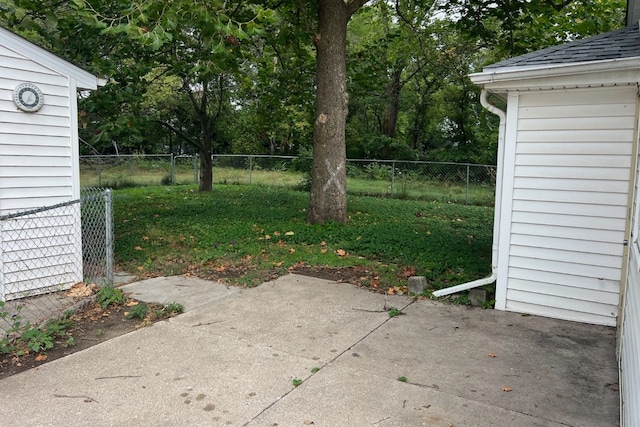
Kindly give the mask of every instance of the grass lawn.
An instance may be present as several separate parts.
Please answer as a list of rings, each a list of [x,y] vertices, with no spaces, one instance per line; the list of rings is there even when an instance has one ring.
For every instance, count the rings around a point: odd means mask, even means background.
[[[493,206],[495,187],[487,175],[484,180],[466,182],[464,176],[439,176],[436,170],[426,171],[422,174],[398,171],[392,183],[390,170],[382,169],[382,173],[369,173],[360,168],[350,167],[347,179],[349,194],[378,196],[487,206]],[[169,161],[164,157],[138,158],[127,157],[123,158],[110,158],[103,163],[91,162],[87,160],[81,164],[81,183],[83,187],[99,187],[122,188],[144,186],[170,185],[173,179],[177,185],[189,185],[197,183],[197,173],[194,169],[193,159],[177,158],[173,172]],[[224,166],[215,162],[213,170],[213,183],[221,185],[243,185],[247,184],[285,187],[291,189],[305,188],[306,175],[295,170],[286,163],[276,164],[271,168],[261,167],[257,164],[250,170],[244,158],[231,158],[240,161],[238,167]]]
[[[255,185],[216,185],[211,193],[199,193],[195,186],[146,187],[115,190],[114,195],[114,219],[116,246],[116,263],[122,269],[140,276],[187,274],[224,280],[241,285],[251,286],[300,268],[309,267],[326,268],[357,267],[359,284],[384,290],[402,288],[410,275],[425,275],[433,290],[480,278],[490,273],[493,209],[489,207],[350,195],[348,201],[350,222],[346,224],[309,225],[305,221],[308,194],[290,189]]]

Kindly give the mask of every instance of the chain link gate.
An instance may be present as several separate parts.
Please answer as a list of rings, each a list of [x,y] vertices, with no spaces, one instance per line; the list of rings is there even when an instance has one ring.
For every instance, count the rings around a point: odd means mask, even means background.
[[[18,316],[33,325],[61,315],[82,300],[70,290],[74,285],[89,281],[100,285],[113,282],[113,246],[111,190],[96,188],[85,188],[80,199],[28,211],[0,216],[0,330],[8,330]]]

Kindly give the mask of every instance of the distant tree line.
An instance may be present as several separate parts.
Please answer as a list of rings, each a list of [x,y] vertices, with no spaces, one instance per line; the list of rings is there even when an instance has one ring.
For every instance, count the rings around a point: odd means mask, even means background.
[[[478,103],[479,91],[468,79],[468,74],[508,57],[624,26],[625,0],[326,0],[307,2],[297,0],[203,1],[185,0],[5,0],[0,7],[0,24],[97,75],[108,78],[107,86],[81,96],[79,103],[80,149],[83,154],[150,153],[201,154],[201,190],[211,189],[211,153],[314,155],[314,181],[332,199],[342,197],[344,178],[340,158],[413,159],[491,164],[495,163],[497,123]],[[345,211],[341,214],[319,218],[340,220]]]

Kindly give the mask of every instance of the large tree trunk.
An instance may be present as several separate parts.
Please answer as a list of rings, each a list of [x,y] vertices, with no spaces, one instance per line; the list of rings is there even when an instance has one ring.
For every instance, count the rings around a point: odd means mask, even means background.
[[[400,97],[402,86],[401,78],[403,69],[401,68],[396,70],[392,73],[391,80],[388,84],[387,90],[387,94],[389,98],[389,102],[385,108],[383,126],[383,134],[391,138],[395,138],[396,135],[397,123],[400,105]]]
[[[211,130],[209,118],[206,111],[201,110],[200,117],[202,138],[200,147],[199,148],[200,165],[199,178],[199,191],[212,191],[213,171],[212,172],[213,136]]]
[[[317,57],[316,83],[317,87],[316,110],[313,139],[313,158],[312,181],[307,219],[308,223],[323,223],[328,221],[347,222],[346,165],[345,128],[348,109],[348,95],[346,89],[346,44],[347,24],[353,12],[367,0],[352,1],[346,4],[343,0],[318,0],[318,33],[315,37]]]
[[[199,174],[199,191],[212,191],[212,183],[213,177],[212,166],[212,152],[211,145],[208,145],[208,147],[201,148],[199,151],[199,165],[200,169]]]

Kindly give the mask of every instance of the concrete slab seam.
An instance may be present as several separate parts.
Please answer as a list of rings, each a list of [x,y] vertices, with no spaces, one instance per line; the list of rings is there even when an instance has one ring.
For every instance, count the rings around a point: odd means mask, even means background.
[[[320,367],[316,373],[309,375],[305,378],[295,387],[291,389],[265,407],[257,414],[243,425],[243,427],[248,425],[266,412],[276,404],[294,391],[311,377],[321,372],[325,367],[330,365],[337,359],[349,351],[391,320],[394,317],[388,317],[382,322],[359,339]],[[401,312],[414,303],[417,300],[413,299],[399,310]]]

